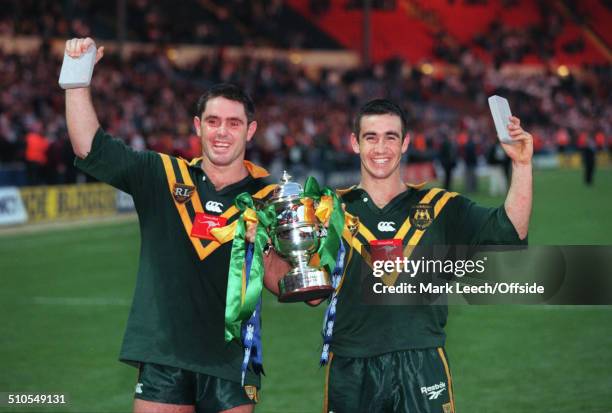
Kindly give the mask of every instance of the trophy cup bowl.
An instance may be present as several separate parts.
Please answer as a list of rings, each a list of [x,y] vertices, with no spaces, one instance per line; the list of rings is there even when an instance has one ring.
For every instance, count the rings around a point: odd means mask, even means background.
[[[313,199],[302,196],[302,187],[295,182],[290,181],[291,177],[285,171],[280,183],[266,203],[274,205],[277,221],[275,229],[271,235],[275,249],[280,256],[289,262],[292,268],[279,282],[279,302],[293,302],[306,301],[328,297],[334,291],[329,275],[322,269],[312,267],[309,263],[312,257],[316,252],[319,245],[319,230],[320,224],[315,215],[315,207]]]

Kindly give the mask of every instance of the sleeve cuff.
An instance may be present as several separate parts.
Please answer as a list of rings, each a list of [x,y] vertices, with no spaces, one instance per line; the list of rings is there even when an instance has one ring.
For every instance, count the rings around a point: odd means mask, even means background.
[[[75,157],[74,164],[77,167],[82,168],[86,168],[95,159],[107,136],[104,130],[100,126],[96,132],[92,141],[91,149],[85,158]]]
[[[520,238],[514,226],[510,220],[505,209],[504,204],[498,208],[497,215],[497,219],[505,239],[509,245],[528,245],[528,234],[524,239],[520,239]]]

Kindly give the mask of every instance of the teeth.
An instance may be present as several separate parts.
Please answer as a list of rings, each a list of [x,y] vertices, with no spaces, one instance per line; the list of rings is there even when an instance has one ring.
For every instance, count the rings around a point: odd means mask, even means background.
[[[377,164],[384,164],[388,162],[388,159],[386,158],[384,159],[373,159],[373,162]]]

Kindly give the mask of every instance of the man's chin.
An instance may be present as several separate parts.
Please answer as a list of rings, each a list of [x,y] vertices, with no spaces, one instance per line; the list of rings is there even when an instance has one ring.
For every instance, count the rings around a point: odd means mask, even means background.
[[[393,173],[395,171],[391,170],[378,170],[373,168],[368,171],[371,177],[378,180],[381,180],[389,178]]]
[[[210,162],[214,165],[219,167],[223,167],[231,165],[235,162],[237,161],[237,157],[233,157],[228,155],[223,155],[225,156],[213,156],[209,157]]]

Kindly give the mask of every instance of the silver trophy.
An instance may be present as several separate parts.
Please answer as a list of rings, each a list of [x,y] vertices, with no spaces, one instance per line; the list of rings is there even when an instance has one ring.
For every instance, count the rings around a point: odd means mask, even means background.
[[[334,291],[329,276],[325,270],[313,267],[309,264],[319,245],[322,225],[315,216],[316,205],[314,199],[302,196],[302,186],[292,180],[285,170],[279,185],[271,195],[265,204],[274,206],[277,222],[271,237],[277,253],[291,264],[292,268],[279,282],[279,302],[294,302],[305,301],[328,297]]]

